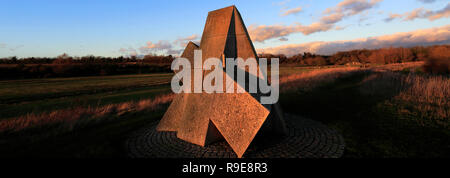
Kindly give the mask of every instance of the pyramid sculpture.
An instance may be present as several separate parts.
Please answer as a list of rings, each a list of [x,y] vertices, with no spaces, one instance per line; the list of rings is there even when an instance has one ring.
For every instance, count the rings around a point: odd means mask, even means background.
[[[202,146],[224,139],[228,143],[240,159],[252,141],[259,132],[266,132],[276,134],[286,134],[286,129],[279,104],[264,105],[259,102],[262,94],[239,93],[216,93],[210,94],[204,93],[181,93],[176,96],[163,117],[157,127],[157,131],[172,131],[177,132],[177,137],[188,142]],[[258,59],[254,48],[239,12],[235,6],[228,7],[209,12],[202,37],[200,47],[190,41],[181,57],[188,59],[193,65],[194,57],[194,50],[202,50],[202,61],[212,57],[222,59],[239,57],[243,59]],[[233,77],[235,89],[246,86],[240,86]],[[229,77],[224,71],[224,81]],[[209,71],[203,71],[204,76]]]

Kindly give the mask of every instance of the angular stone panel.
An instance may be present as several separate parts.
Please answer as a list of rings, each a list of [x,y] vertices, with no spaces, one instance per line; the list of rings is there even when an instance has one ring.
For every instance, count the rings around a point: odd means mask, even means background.
[[[160,122],[157,127],[157,131],[177,131],[177,137],[188,142],[202,146],[224,139],[226,140],[238,157],[242,157],[248,147],[259,131],[265,131],[280,135],[287,134],[286,126],[282,117],[283,115],[281,109],[278,104],[268,105],[262,105],[259,98],[264,95],[260,93],[217,93],[209,94],[204,92],[202,93],[182,93],[177,95]],[[182,56],[190,60],[193,71],[193,64],[194,50],[202,49],[202,61],[213,57],[225,61],[226,58],[237,58],[257,60],[257,55],[240,14],[234,5],[225,8],[209,12],[202,37],[200,47],[191,42],[187,46]],[[224,70],[224,88],[234,86],[235,90],[239,87],[241,87],[248,91],[244,86],[240,86],[236,81],[236,73],[231,86],[225,86],[226,78],[230,78]],[[260,77],[255,73],[251,73],[245,69],[236,69],[237,70],[245,70],[247,76],[252,75]],[[203,71],[204,75],[211,71]],[[262,82],[267,82],[267,80],[262,80]]]

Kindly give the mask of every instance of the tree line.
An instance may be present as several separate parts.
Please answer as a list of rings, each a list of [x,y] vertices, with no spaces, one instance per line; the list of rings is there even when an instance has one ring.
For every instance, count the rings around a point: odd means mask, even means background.
[[[288,57],[282,54],[260,54],[259,57],[270,58],[274,57],[279,58],[281,64],[288,64],[302,66],[311,66],[334,65],[357,64],[385,64],[406,62],[419,61],[426,61],[432,59],[448,59],[450,56],[450,45],[436,45],[436,46],[403,48],[386,48],[369,50],[367,49],[354,50],[342,52],[338,52],[333,55],[320,55],[307,52]]]
[[[95,56],[71,57],[67,53],[53,58],[47,57],[34,57],[20,58],[14,57],[0,58],[0,79],[40,78],[57,77],[65,77],[124,74],[150,73],[171,72],[170,65],[176,57],[170,56],[149,54],[142,57],[132,56],[107,57]],[[386,48],[369,50],[364,49],[340,52],[333,55],[320,55],[307,52],[291,56],[287,56],[282,54],[259,54],[259,58],[280,58],[280,65],[311,66],[338,65],[358,65],[385,64],[418,61],[426,61],[424,70],[431,73],[449,73],[450,69],[450,45],[435,45],[437,46],[402,48]]]
[[[147,55],[142,58],[139,58],[135,56],[125,57],[122,56],[118,57],[86,56],[82,57],[73,57],[65,54],[52,58],[47,57],[39,58],[35,57],[23,58],[18,59],[17,57],[1,58],[0,61],[0,79],[12,79],[35,78],[68,77],[89,76],[131,74],[152,73],[164,73],[171,72],[170,65],[175,58],[171,56],[151,55]]]

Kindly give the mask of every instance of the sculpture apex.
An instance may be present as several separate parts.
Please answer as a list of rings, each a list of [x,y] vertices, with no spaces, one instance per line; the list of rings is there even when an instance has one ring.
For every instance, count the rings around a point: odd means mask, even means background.
[[[285,135],[286,129],[281,110],[278,104],[268,105],[262,105],[256,98],[259,94],[253,95],[247,92],[243,93],[215,93],[211,94],[203,93],[182,93],[177,95],[171,104],[163,117],[157,127],[157,131],[173,131],[177,132],[177,137],[191,143],[203,146],[222,139],[225,139],[240,159],[254,138],[260,130],[269,130],[276,134],[280,133]],[[227,58],[258,59],[256,52],[241,16],[236,7],[233,5],[228,7],[209,12],[201,39],[200,46],[190,41],[181,57],[186,58],[193,63],[194,54],[194,50],[202,49],[202,61],[211,58]],[[239,85],[235,81],[234,85]]]

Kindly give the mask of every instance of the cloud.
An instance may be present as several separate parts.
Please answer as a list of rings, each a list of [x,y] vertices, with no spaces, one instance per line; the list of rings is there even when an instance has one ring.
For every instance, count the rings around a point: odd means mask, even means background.
[[[387,18],[383,21],[388,22],[389,22],[397,18],[401,18],[403,16],[399,14],[393,14],[391,13],[388,18]]]
[[[334,28],[332,24],[327,24],[319,22],[315,22],[310,25],[306,26],[299,25],[298,27],[298,31],[306,35],[309,35],[313,33],[319,32],[323,32],[328,31]]]
[[[277,3],[273,3],[274,5],[283,6],[290,2],[292,0],[285,0]]]
[[[335,23],[341,20],[345,17],[353,16],[359,14],[368,10],[375,7],[375,6],[383,0],[345,0],[338,3],[336,7],[329,8],[324,11],[324,14],[328,14],[328,16],[333,17],[342,17],[336,20],[332,23]]]
[[[198,39],[198,35],[196,34],[194,34],[190,36],[185,38],[180,38],[177,40],[193,40]]]
[[[348,25],[346,26],[337,26],[336,25],[335,30],[343,30],[348,27]]]
[[[288,41],[288,38],[282,37],[278,40],[281,41]]]
[[[419,9],[416,9],[410,12],[405,14],[403,18],[404,18],[405,21],[409,21],[413,20],[417,18],[423,18],[427,16],[430,12],[431,11],[427,11],[422,8],[417,8]]]
[[[193,35],[183,38],[179,38],[174,41],[174,44],[179,46],[180,47],[184,47],[182,48],[186,47],[190,40],[191,41],[196,41],[200,38],[199,37],[197,34],[193,34]]]
[[[260,53],[285,54],[289,56],[305,52],[310,52],[319,54],[330,55],[340,51],[346,51],[356,49],[373,49],[389,47],[391,46],[396,47],[409,47],[423,45],[421,46],[444,44],[450,44],[450,25],[439,27],[429,29],[419,30],[411,32],[405,32],[388,35],[351,40],[337,41],[326,42],[320,41],[301,44],[296,44],[284,45],[276,47],[265,48],[256,50]]]
[[[172,49],[173,47],[173,46],[169,41],[165,40],[161,40],[155,43],[151,41],[148,41],[146,45],[139,48],[140,53],[143,54],[157,53],[158,52],[164,53]]]
[[[327,31],[333,28],[333,25],[317,22],[309,25],[305,26],[301,24],[297,24],[289,26],[281,25],[261,25],[257,26],[253,25],[249,26],[249,32],[252,39],[253,40],[259,42],[263,42],[268,39],[285,37],[293,33],[302,33],[305,35],[307,35],[318,32]]]
[[[11,51],[14,51],[23,47],[25,46],[23,45],[19,45],[14,47],[9,47],[10,52]],[[5,46],[6,48],[6,45]]]
[[[380,2],[383,0],[345,0],[341,2],[335,7],[333,8],[328,8],[325,12],[326,14],[337,13],[342,13],[346,15],[344,16],[352,16],[358,14],[374,7]]]
[[[436,2],[436,0],[417,0],[423,3],[432,3]]]
[[[323,12],[323,14],[319,21],[311,23],[310,25],[303,25],[298,23],[291,25],[253,25],[249,26],[249,33],[253,40],[257,42],[263,42],[266,40],[285,37],[291,34],[298,33],[303,33],[304,35],[308,35],[319,32],[323,32],[335,29],[335,24],[343,20],[344,18],[360,14],[376,6],[376,5],[383,0],[343,0],[334,7],[329,8]],[[288,9],[285,13],[290,11]]]
[[[298,7],[296,8],[284,10],[281,11],[283,12],[281,16],[286,16],[290,15],[297,14],[303,11],[302,7]]]
[[[344,18],[344,14],[340,13],[336,13],[332,14],[325,16],[322,17],[321,20],[323,23],[332,24],[334,24],[340,21]]]
[[[433,12],[432,13],[429,17],[428,15],[428,19],[432,21],[442,18],[448,18],[450,15],[450,3],[448,3],[446,7],[440,10]]]
[[[335,24],[343,20],[343,19],[348,17],[357,15],[362,14],[362,18],[361,16],[359,20],[360,23],[365,20],[369,18],[367,17],[368,13],[368,10],[374,8],[377,4],[381,2],[382,0],[345,0],[339,3],[335,7],[329,8],[324,11],[325,16],[322,17],[321,20],[322,23],[333,24]]]
[[[169,42],[165,40],[161,40],[156,43],[150,42],[152,41],[148,41],[146,46],[143,46],[143,48],[154,50],[163,50],[170,49],[172,48],[172,44]]]
[[[168,50],[167,50],[166,54],[171,55],[177,55],[177,56],[181,54],[184,50],[185,49],[170,49]]]
[[[178,38],[172,42],[171,42],[167,40],[160,40],[156,42],[148,41],[145,45],[140,47],[139,47],[137,51],[136,49],[131,47],[127,48],[120,48],[119,51],[122,54],[128,56],[135,56],[151,54],[155,54],[176,55],[180,55],[181,53],[184,49],[189,41],[194,41],[200,39],[198,35],[195,34],[187,37],[182,37]]]
[[[119,51],[120,53],[126,56],[136,56],[138,55],[136,49],[135,49],[131,47],[127,48],[120,48]]]
[[[428,10],[423,8],[418,8],[406,13],[402,14],[390,14],[388,18],[385,19],[386,22],[390,22],[396,19],[402,19],[402,21],[411,21],[420,18],[426,18],[432,21],[442,18],[446,18],[450,17],[450,3],[448,3],[447,6],[440,10],[434,11]]]
[[[0,49],[5,48],[6,48],[6,44],[4,43],[0,43]]]
[[[297,32],[295,26],[274,25],[261,25],[257,26],[253,25],[250,25],[248,29],[252,40],[259,42],[262,42],[268,39],[282,37],[284,37],[292,33],[293,33]]]

